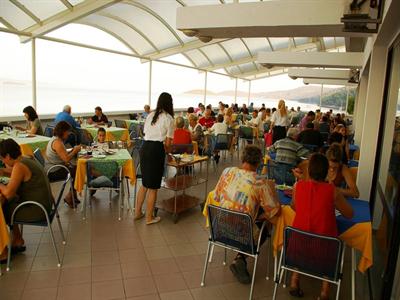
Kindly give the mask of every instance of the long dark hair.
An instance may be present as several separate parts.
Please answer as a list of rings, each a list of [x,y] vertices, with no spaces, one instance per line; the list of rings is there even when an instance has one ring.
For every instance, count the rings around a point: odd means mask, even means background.
[[[39,118],[38,117],[38,116],[35,110],[32,106],[28,106],[23,109],[23,113],[26,113],[28,116],[28,121],[33,121]]]
[[[165,92],[161,93],[158,99],[157,106],[151,124],[154,125],[157,121],[159,116],[163,111],[167,113],[173,117],[174,116],[173,107],[173,101],[172,96],[168,93]]]

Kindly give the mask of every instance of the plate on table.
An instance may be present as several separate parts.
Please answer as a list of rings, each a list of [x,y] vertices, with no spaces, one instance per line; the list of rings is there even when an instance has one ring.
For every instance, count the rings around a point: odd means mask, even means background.
[[[10,178],[6,177],[0,177],[0,184],[2,184],[7,185],[9,182]]]
[[[276,185],[276,189],[279,190],[284,191],[288,190],[292,190],[292,187],[291,186],[283,185]]]
[[[117,150],[109,149],[110,150],[106,150],[105,153],[107,155],[112,155],[117,153]]]
[[[93,154],[92,157],[96,159],[102,159],[106,158],[106,155],[102,154]]]

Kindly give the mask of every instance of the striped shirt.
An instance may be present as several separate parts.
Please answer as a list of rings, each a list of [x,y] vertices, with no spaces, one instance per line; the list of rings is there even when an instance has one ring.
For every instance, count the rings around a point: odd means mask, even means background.
[[[300,161],[301,157],[306,157],[309,155],[309,151],[301,144],[295,141],[287,137],[277,141],[268,149],[272,152],[276,152],[276,162],[282,162],[287,163],[295,165]]]

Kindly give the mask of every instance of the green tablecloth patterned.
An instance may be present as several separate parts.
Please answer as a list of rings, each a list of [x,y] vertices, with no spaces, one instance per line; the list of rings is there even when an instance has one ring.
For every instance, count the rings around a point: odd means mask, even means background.
[[[42,152],[44,152],[50,139],[49,137],[37,135],[33,137],[24,137],[23,133],[17,136],[14,136],[14,134],[8,135],[4,133],[0,134],[0,140],[3,140],[11,138],[15,141],[20,145],[22,154],[25,155],[32,155],[34,150],[35,151],[38,147]]]

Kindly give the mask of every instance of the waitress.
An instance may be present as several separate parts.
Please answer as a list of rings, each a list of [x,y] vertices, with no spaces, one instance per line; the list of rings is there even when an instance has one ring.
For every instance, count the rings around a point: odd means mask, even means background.
[[[286,137],[286,129],[290,122],[289,123],[288,113],[286,108],[285,101],[281,99],[278,104],[278,108],[273,114],[271,118],[271,126],[270,133],[272,130],[273,136],[273,144],[277,141]]]
[[[153,217],[153,213],[158,190],[161,185],[162,177],[164,172],[165,156],[165,149],[168,149],[172,143],[174,132],[174,123],[173,100],[170,94],[164,92],[159,96],[156,109],[147,116],[144,127],[145,141],[140,152],[140,162],[142,178],[142,185],[139,190],[137,198],[137,205],[135,211],[135,215],[134,219],[138,220],[145,216],[142,211],[142,207],[146,196],[148,196],[146,210],[146,223],[148,225],[157,223],[161,220],[160,217]]]

